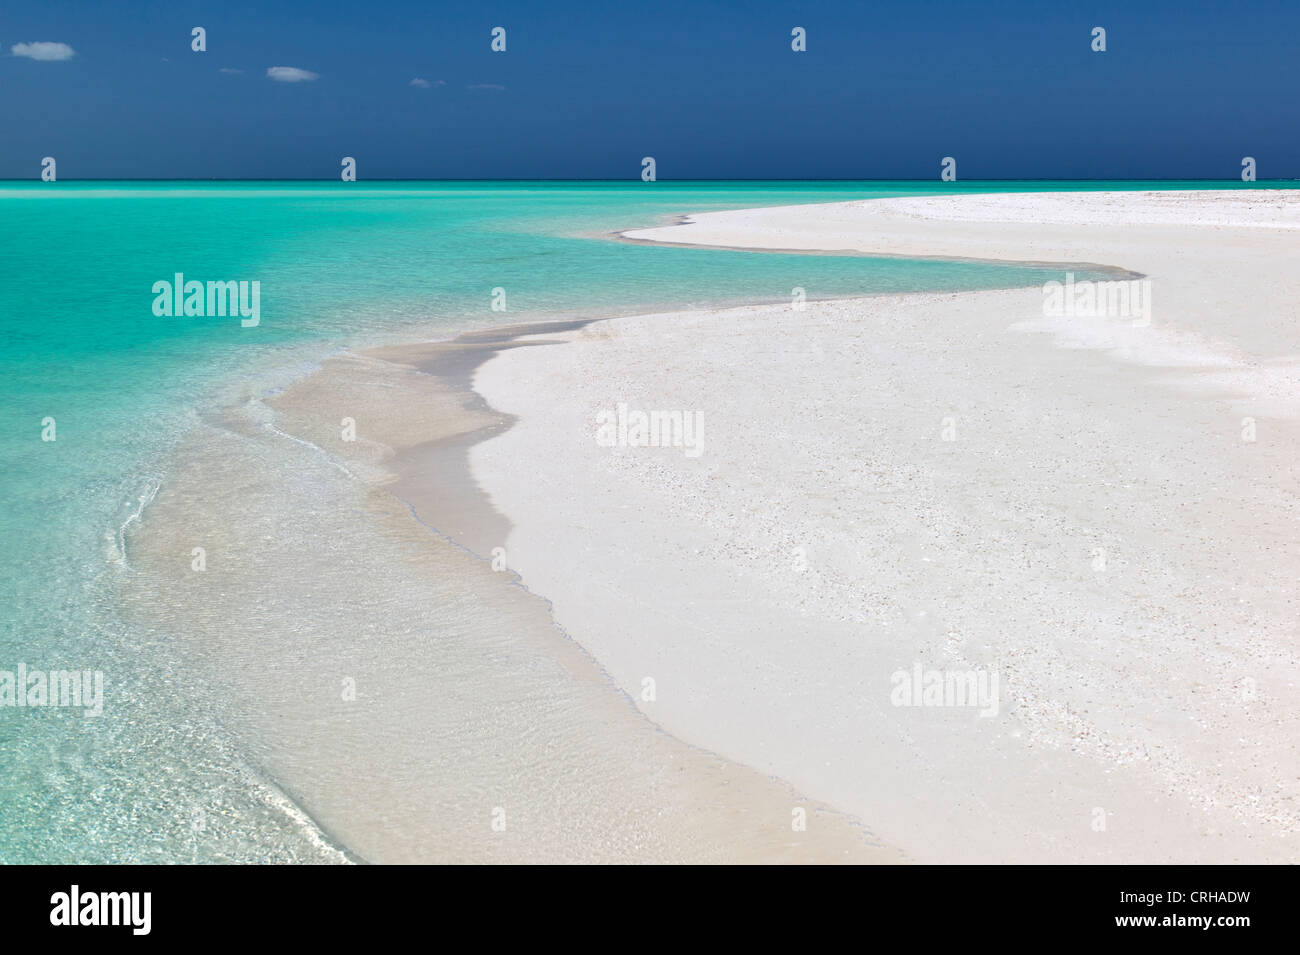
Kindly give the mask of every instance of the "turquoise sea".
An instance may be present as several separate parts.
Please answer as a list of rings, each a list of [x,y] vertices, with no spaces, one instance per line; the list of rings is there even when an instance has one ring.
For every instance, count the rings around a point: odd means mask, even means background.
[[[581,317],[759,301],[787,301],[797,285],[812,299],[877,293],[1038,285],[1060,274],[1046,270],[982,264],[646,247],[610,240],[613,231],[655,225],[677,214],[721,209],[968,191],[1054,191],[1079,189],[1266,188],[1294,183],[1035,181],[949,184],[910,182],[380,182],[5,182],[0,192],[0,670],[100,670],[105,674],[104,714],[86,719],[78,709],[0,707],[0,862],[336,861],[344,856],[264,771],[255,748],[228,731],[221,694],[184,682],[165,634],[135,632],[116,611],[116,585],[130,564],[128,531],[165,481],[168,449],[238,388],[274,388],[322,356],[353,344],[444,338],[466,329],[550,317]],[[153,285],[178,273],[188,280],[260,282],[260,325],[244,329],[237,318],[155,316]],[[494,288],[505,289],[506,311],[492,310]]]

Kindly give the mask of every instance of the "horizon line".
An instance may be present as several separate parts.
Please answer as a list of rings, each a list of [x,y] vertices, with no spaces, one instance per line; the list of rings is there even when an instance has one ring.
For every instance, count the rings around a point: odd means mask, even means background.
[[[317,183],[334,182],[345,185],[367,182],[449,182],[466,183],[487,182],[643,183],[650,186],[658,183],[741,182],[819,183],[843,182],[856,183],[893,182],[940,183],[945,186],[959,186],[966,183],[1001,182],[1172,182],[1187,181],[1210,182],[1239,182],[1243,185],[1256,185],[1263,182],[1300,182],[1300,177],[1274,177],[1245,182],[1236,177],[1181,176],[1143,177],[1008,177],[963,179],[947,182],[933,178],[769,178],[759,177],[658,179],[648,183],[638,178],[505,177],[483,178],[453,177],[377,177],[344,182],[337,177],[92,177],[62,178],[47,184],[38,176],[28,177],[0,177],[0,182],[36,182],[55,186],[62,182],[312,182]]]

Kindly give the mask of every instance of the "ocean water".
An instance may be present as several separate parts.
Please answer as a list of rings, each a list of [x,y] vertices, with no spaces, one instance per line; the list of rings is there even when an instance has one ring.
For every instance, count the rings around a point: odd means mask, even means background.
[[[471,328],[553,317],[590,317],[663,308],[787,300],[796,285],[815,298],[904,291],[957,290],[1041,284],[1057,272],[999,265],[645,247],[609,240],[610,232],[656,224],[676,214],[717,209],[948,192],[1127,188],[1229,188],[1231,183],[371,183],[0,183],[0,489],[0,670],[96,670],[104,673],[104,715],[90,718],[73,708],[0,706],[0,862],[342,861],[349,848],[320,829],[275,774],[222,687],[196,679],[167,629],[143,626],[121,608],[124,583],[132,571],[130,537],[169,478],[171,452],[233,402],[276,390],[325,355],[353,345],[447,337]],[[178,273],[188,280],[259,282],[260,324],[245,329],[237,318],[155,316],[153,285]],[[506,310],[493,311],[494,289],[504,289]]]

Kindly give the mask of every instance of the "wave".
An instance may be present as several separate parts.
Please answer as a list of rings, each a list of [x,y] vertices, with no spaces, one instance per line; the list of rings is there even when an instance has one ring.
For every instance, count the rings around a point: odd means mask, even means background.
[[[105,534],[109,544],[107,558],[109,562],[123,568],[130,568],[127,552],[127,534],[130,526],[140,521],[146,508],[155,498],[163,483],[160,477],[147,477],[144,489],[138,496],[136,507],[118,527],[115,533],[109,532]]]

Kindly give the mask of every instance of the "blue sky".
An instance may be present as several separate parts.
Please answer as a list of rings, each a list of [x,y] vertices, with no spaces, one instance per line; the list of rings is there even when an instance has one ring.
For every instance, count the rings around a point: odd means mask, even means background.
[[[956,156],[960,178],[1237,178],[1242,155],[1257,158],[1260,178],[1300,178],[1300,0],[1255,0],[1249,3],[882,0],[826,3],[654,2],[339,2],[89,2],[10,0],[0,16],[0,178],[38,178],[42,156],[55,156],[61,178],[337,178],[341,156],[356,156],[360,178],[637,178],[642,156],[655,156],[660,178],[937,178],[941,157]],[[64,43],[76,53],[63,60],[37,60],[10,51],[31,42]],[[312,82],[277,82],[266,75],[276,65],[315,72]],[[792,27],[807,28],[807,53],[790,50]],[[207,53],[190,51],[193,26],[207,29]],[[490,30],[507,28],[507,52],[492,53]],[[1090,50],[1092,27],[1107,29],[1107,52]]]

